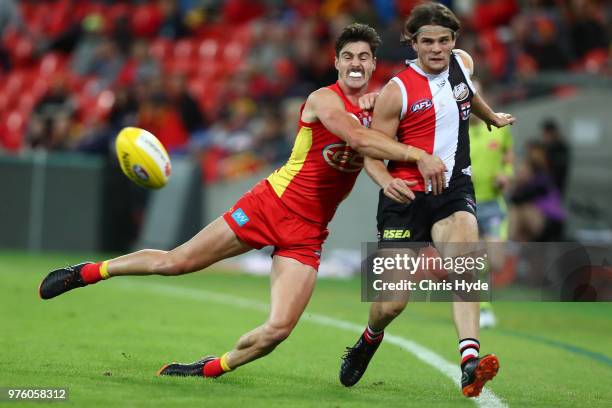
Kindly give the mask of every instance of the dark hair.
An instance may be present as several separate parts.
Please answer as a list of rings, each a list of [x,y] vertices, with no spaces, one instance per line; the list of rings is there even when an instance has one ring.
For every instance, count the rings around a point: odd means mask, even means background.
[[[415,35],[422,26],[429,25],[437,25],[449,28],[455,34],[461,27],[460,21],[450,9],[442,4],[435,2],[427,2],[416,6],[405,21],[401,38],[401,42],[409,44],[415,39]]]
[[[368,43],[371,49],[373,56],[376,56],[377,49],[381,44],[381,39],[375,29],[365,24],[353,23],[344,28],[342,32],[336,41],[335,46],[336,57],[338,57],[341,49],[347,44],[350,43],[362,41]]]
[[[541,124],[541,128],[545,131],[553,132],[557,132],[559,131],[559,127],[555,119],[553,118],[546,118]]]

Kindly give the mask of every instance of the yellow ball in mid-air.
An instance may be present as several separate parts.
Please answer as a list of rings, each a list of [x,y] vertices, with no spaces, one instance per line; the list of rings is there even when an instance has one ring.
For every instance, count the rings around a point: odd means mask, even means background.
[[[143,129],[134,127],[126,127],[121,130],[118,135],[116,141],[116,152],[122,171],[130,180],[143,187],[153,189],[158,189],[163,187],[169,180],[171,173],[171,163],[167,152],[159,140],[151,133]]]

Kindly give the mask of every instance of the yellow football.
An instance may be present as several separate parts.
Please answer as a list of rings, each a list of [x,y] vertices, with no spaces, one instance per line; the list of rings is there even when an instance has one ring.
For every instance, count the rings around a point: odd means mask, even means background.
[[[118,135],[116,141],[116,149],[117,155],[122,171],[130,180],[143,187],[153,189],[158,189],[163,187],[168,181],[171,174],[171,165],[169,156],[161,142],[151,133],[143,129],[132,127],[126,127],[121,130]]]

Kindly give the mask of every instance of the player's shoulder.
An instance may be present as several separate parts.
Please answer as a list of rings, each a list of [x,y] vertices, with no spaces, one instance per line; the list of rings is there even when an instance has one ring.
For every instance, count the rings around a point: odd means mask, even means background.
[[[322,87],[314,91],[309,95],[309,99],[313,98],[318,99],[323,98],[327,98],[336,94],[333,90],[326,86],[327,87]]]
[[[405,87],[402,80],[399,76],[394,76],[384,85],[380,92],[381,95],[396,96],[401,96],[402,91],[402,87]]]
[[[340,96],[329,87],[322,87],[312,92],[308,97],[307,101],[315,102],[324,101],[336,100],[341,101]]]
[[[386,117],[395,117],[401,113],[404,102],[404,95],[406,91],[405,85],[396,77],[392,77],[382,88],[376,100],[376,103],[374,109],[375,115]]]
[[[340,96],[328,87],[323,87],[314,91],[307,97],[302,114],[302,121],[307,122],[314,122],[319,120],[319,115],[323,110],[334,109],[344,109],[344,105]]]
[[[469,53],[468,54],[465,50],[459,49],[455,49],[454,48],[453,53],[459,57],[464,66],[468,69],[471,74],[473,74],[474,68],[474,63],[472,58]]]

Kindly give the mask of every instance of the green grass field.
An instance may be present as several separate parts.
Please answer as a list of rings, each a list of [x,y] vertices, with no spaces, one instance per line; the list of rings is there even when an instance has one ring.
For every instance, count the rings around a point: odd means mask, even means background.
[[[205,354],[219,354],[229,350],[240,335],[266,320],[265,305],[268,301],[268,279],[235,273],[207,272],[175,278],[149,277],[116,279],[75,291],[47,302],[37,299],[37,286],[48,270],[87,259],[80,255],[33,255],[0,251],[1,322],[0,349],[0,387],[69,387],[69,402],[58,403],[74,406],[232,406],[407,407],[501,406],[524,407],[612,407],[612,304],[495,303],[500,326],[481,334],[482,352],[496,352],[501,362],[500,372],[490,386],[494,399],[466,400],[451,379],[442,373],[443,367],[424,363],[406,348],[414,342],[454,365],[459,361],[449,304],[435,303],[412,304],[387,332],[396,340],[385,341],[361,382],[350,390],[341,386],[337,379],[339,362],[345,346],[353,344],[366,320],[368,305],[360,302],[360,281],[320,280],[310,305],[291,337],[269,356],[215,380],[155,377],[156,372],[165,362],[194,360]]]

